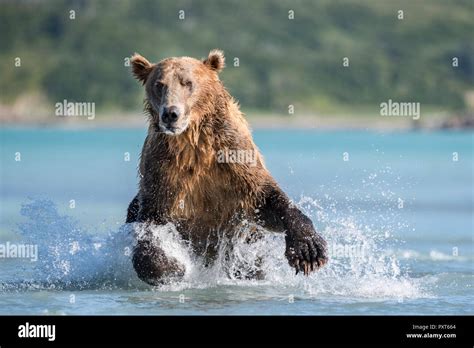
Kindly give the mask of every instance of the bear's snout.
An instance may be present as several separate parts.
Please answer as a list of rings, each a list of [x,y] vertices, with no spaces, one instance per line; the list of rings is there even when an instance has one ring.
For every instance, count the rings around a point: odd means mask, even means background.
[[[163,107],[162,116],[161,114],[161,119],[165,126],[170,126],[177,121],[181,113],[178,107],[174,106],[169,106],[171,107]]]
[[[176,135],[181,133],[188,127],[189,120],[186,116],[184,111],[184,107],[179,104],[173,104],[175,105],[167,106],[163,105],[160,107],[158,116],[159,118],[159,127],[164,134]]]

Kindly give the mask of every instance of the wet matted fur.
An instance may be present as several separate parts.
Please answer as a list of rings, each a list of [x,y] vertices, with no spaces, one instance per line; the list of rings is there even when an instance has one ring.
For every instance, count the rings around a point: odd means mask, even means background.
[[[148,224],[164,224],[172,222],[184,238],[190,242],[195,252],[210,260],[214,258],[220,235],[233,235],[242,221],[250,221],[272,231],[284,232],[286,236],[286,256],[291,266],[308,274],[327,263],[326,244],[322,237],[315,231],[311,221],[293,205],[279,187],[265,166],[263,158],[253,140],[248,124],[237,103],[228,92],[217,75],[224,68],[224,54],[218,50],[212,50],[206,59],[200,60],[188,57],[176,57],[165,59],[153,65],[137,53],[131,58],[134,76],[144,84],[146,92],[145,109],[149,117],[149,126],[140,161],[140,181],[138,193],[130,204],[126,222],[138,222]],[[134,266],[139,277],[150,284],[158,284],[166,281],[166,277],[183,276],[184,268],[177,260],[167,257],[163,250],[145,234],[137,243],[133,256]],[[173,123],[164,123],[166,112],[172,108],[177,111]],[[238,152],[248,155],[244,161],[234,157]],[[233,157],[222,154],[234,153]]]

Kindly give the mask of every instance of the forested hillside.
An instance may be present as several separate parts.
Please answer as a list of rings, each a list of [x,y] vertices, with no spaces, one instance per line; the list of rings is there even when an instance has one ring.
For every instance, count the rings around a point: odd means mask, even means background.
[[[404,1],[376,0],[338,1],[263,1],[237,0],[179,1],[175,0],[155,1],[110,0],[102,1],[4,1],[0,3],[0,102],[9,104],[24,93],[41,92],[50,101],[71,100],[94,101],[98,108],[134,109],[142,98],[142,91],[131,77],[125,59],[136,51],[154,61],[173,55],[204,57],[211,48],[222,48],[226,53],[227,67],[221,75],[232,94],[247,108],[266,110],[282,110],[295,103],[310,111],[332,105],[366,105],[389,99],[414,101],[450,109],[463,109],[465,105],[465,92],[474,89],[474,13],[472,0],[460,1],[410,0]],[[21,58],[21,67],[15,67],[15,58]],[[349,66],[343,67],[343,57],[348,57]],[[457,58],[458,66],[453,66],[453,58]],[[399,9],[404,12],[401,20]]]

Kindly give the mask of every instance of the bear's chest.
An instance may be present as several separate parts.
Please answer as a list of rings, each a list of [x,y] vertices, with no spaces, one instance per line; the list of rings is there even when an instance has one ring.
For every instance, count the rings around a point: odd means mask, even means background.
[[[238,203],[241,199],[236,190],[236,186],[230,173],[227,173],[214,166],[210,166],[204,170],[202,169],[198,171],[194,168],[184,171],[177,171],[173,177],[169,178],[167,210],[169,217],[175,220],[198,220],[207,224],[218,224],[223,219],[227,219],[238,210]]]
[[[146,192],[146,196],[153,202],[155,214],[166,221],[181,222],[209,228],[219,227],[241,212],[243,207],[247,207],[249,198],[247,181],[235,170],[235,166],[224,163],[219,163],[213,146],[204,142],[198,146],[192,146],[178,142],[172,143],[162,143],[159,147],[151,139],[142,157],[141,171],[144,176],[142,180],[142,191]]]

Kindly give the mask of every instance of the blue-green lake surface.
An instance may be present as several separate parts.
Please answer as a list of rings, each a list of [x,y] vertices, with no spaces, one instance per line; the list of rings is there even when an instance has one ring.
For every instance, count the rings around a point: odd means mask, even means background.
[[[130,226],[123,226],[127,205],[137,190],[137,163],[145,135],[145,131],[109,129],[79,130],[20,128],[2,128],[0,132],[0,244],[29,244],[38,246],[37,260],[11,257],[0,259],[0,314],[245,314],[331,315],[337,314],[474,314],[473,267],[474,254],[473,245],[473,132],[404,132],[260,130],[254,132],[255,141],[264,155],[267,167],[286,192],[310,217],[329,243],[331,259],[327,267],[308,277],[293,274],[284,257],[284,237],[272,233],[254,246],[240,245],[240,258],[250,258],[256,254],[263,255],[266,279],[261,281],[229,279],[219,264],[205,269],[170,228],[156,227],[156,233],[161,235],[167,246],[187,267],[185,280],[155,289],[137,280],[130,261]]]

